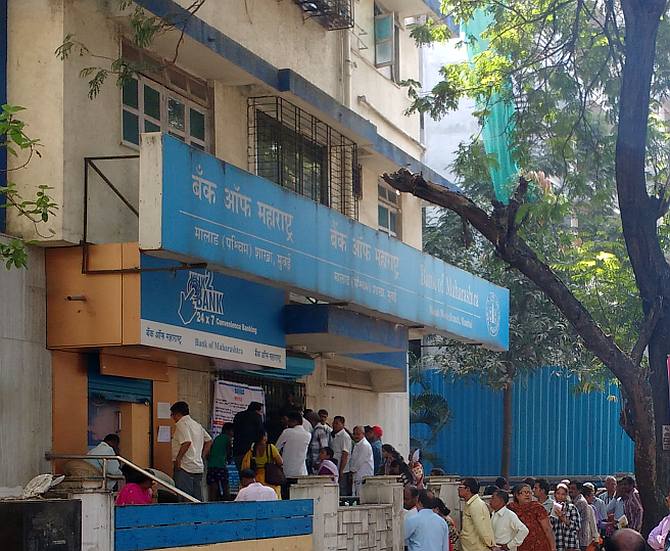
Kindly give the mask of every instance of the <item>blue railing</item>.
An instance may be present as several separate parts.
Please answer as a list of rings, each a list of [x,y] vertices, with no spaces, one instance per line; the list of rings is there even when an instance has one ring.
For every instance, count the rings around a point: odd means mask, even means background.
[[[117,507],[115,511],[115,551],[133,551],[180,547],[305,535],[312,534],[313,500],[287,500],[270,502],[188,503]]]

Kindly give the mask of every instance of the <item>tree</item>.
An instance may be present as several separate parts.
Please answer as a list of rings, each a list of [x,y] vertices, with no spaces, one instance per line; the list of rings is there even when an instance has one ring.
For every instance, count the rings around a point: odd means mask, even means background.
[[[434,442],[443,428],[452,420],[452,414],[447,401],[444,397],[432,391],[421,367],[421,361],[414,357],[410,357],[409,377],[411,397],[410,402],[410,425],[425,425],[428,431],[428,437],[420,438],[410,435],[410,449],[421,449],[421,457],[434,463],[440,459],[430,452],[430,447]]]
[[[90,99],[94,99],[110,76],[115,77],[117,87],[122,87],[126,81],[143,69],[156,69],[156,67],[147,67],[120,56],[115,58],[99,55],[89,49],[87,45],[77,40],[74,34],[67,34],[54,54],[62,60],[66,60],[75,52],[81,56],[88,56],[98,64],[83,68],[79,76],[87,81]],[[157,37],[174,30],[179,32],[174,51],[174,57],[167,64],[176,64],[185,34],[185,29],[193,15],[204,5],[207,0],[194,0],[185,10],[182,16],[167,20],[149,14],[131,0],[116,0],[119,11],[130,14],[133,44],[141,48],[149,47]],[[18,116],[25,108],[18,105],[5,104],[0,106],[0,148],[18,159],[17,165],[7,170],[6,175],[24,168],[36,157],[40,157],[41,142],[26,135],[26,125]],[[38,235],[47,238],[48,234],[41,233],[42,226],[56,213],[58,206],[49,194],[51,187],[47,184],[40,184],[34,198],[24,198],[14,183],[8,179],[0,188],[0,194],[6,199],[0,208],[12,208],[34,224]],[[27,267],[27,242],[16,237],[0,243],[0,258],[6,269]]]
[[[451,264],[456,265],[509,289],[511,302],[510,315],[510,347],[507,352],[499,353],[440,337],[434,337],[423,359],[424,366],[459,376],[476,375],[486,384],[503,392],[503,438],[501,450],[501,474],[508,478],[511,459],[512,415],[512,383],[517,376],[544,366],[561,366],[566,370],[577,373],[585,386],[601,383],[602,370],[593,365],[593,358],[578,340],[570,325],[536,285],[517,272],[510,270],[481,235],[464,233],[462,219],[447,209],[432,223],[426,224],[424,231],[424,251]],[[481,141],[476,141],[472,146],[460,148],[453,168],[460,177],[459,184],[468,195],[479,202],[491,201],[493,190],[487,182],[487,164]],[[561,232],[566,204],[552,217],[543,217],[543,225],[535,224],[535,234],[558,235],[566,243],[574,244],[576,237],[572,232]],[[582,247],[582,253],[573,253],[581,262],[580,266],[590,266],[591,257],[599,253],[586,252]],[[593,251],[600,251],[593,242]],[[575,246],[565,249],[575,252]],[[584,230],[582,239],[587,238]]]
[[[670,27],[665,0],[444,0],[443,9],[460,21],[469,21],[476,9],[489,10],[493,21],[486,33],[491,46],[471,63],[445,68],[443,81],[426,97],[415,93],[416,106],[438,117],[455,107],[459,98],[467,94],[479,98],[482,118],[492,97],[513,102],[516,111],[511,122],[513,156],[522,169],[508,203],[495,202],[489,207],[479,205],[464,194],[444,188],[405,170],[384,177],[392,185],[457,213],[491,243],[500,259],[532,281],[557,307],[590,352],[619,380],[625,404],[622,422],[635,443],[635,471],[645,510],[646,531],[664,514],[663,495],[670,485],[670,456],[662,447],[663,425],[670,425],[670,407],[666,363],[670,348],[670,268],[664,254],[668,219],[670,172],[670,156],[667,148],[668,124],[661,115],[667,96],[670,61]],[[610,308],[595,308],[593,302],[584,300],[593,290],[580,288],[580,279],[559,265],[570,257],[557,241],[541,244],[532,230],[552,210],[557,198],[573,206],[576,213],[585,202],[601,206],[607,215],[618,216],[625,244],[626,258],[617,258],[623,271],[630,269],[634,279],[634,320],[639,311],[639,323],[633,325],[634,345],[624,348],[630,330],[617,334],[606,331],[631,303],[611,303]],[[541,193],[530,172],[541,170],[551,175],[553,189]],[[601,276],[594,273],[590,283],[600,283]],[[622,235],[617,235],[610,245],[614,250]]]
[[[132,0],[116,0],[116,6],[120,14],[129,17],[131,32],[131,39],[134,45],[140,49],[149,48],[157,38],[173,31],[178,33],[171,59],[159,67],[158,62],[140,62],[126,58],[122,55],[111,57],[92,51],[88,45],[78,40],[74,33],[67,33],[62,43],[55,51],[56,56],[64,61],[74,54],[89,58],[93,64],[82,69],[79,76],[87,82],[89,90],[89,99],[95,99],[106,82],[113,77],[117,86],[121,87],[142,70],[157,70],[177,64],[186,29],[192,18],[208,0],[193,0],[180,14],[165,18],[153,15]]]
[[[0,147],[13,156],[21,159],[16,167],[5,171],[9,173],[23,169],[30,163],[34,156],[39,156],[40,140],[30,138],[25,132],[25,123],[17,116],[24,108],[16,105],[4,104],[0,108]],[[38,235],[41,225],[47,222],[50,216],[54,215],[57,208],[56,204],[48,194],[49,187],[46,183],[39,186],[34,198],[28,199],[23,197],[12,182],[8,180],[4,186],[0,186],[0,195],[4,195],[5,202],[0,207],[15,209],[19,215],[28,218],[35,226]],[[13,238],[6,242],[0,242],[0,259],[4,264],[6,269],[27,267],[27,255],[26,242],[18,238]]]

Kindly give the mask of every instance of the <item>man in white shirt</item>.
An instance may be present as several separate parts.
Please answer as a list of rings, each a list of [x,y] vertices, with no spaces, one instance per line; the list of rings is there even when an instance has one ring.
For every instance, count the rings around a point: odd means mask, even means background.
[[[271,488],[255,481],[255,472],[250,469],[241,470],[240,479],[241,488],[236,496],[235,501],[273,501],[278,499],[276,492]]]
[[[507,508],[506,506],[509,501],[509,494],[503,490],[496,490],[493,494],[490,501],[490,505],[493,510],[491,521],[496,545],[495,549],[514,551],[522,544],[529,532],[528,528],[523,524],[515,513]]]
[[[291,411],[288,415],[288,427],[280,435],[276,445],[282,457],[284,474],[286,478],[286,486],[282,490],[282,498],[289,499],[288,488],[296,482],[297,477],[307,475],[306,461],[307,455],[307,451],[311,438],[311,434],[303,429],[302,422],[302,416],[296,411]]]
[[[176,423],[175,430],[172,440],[172,456],[174,467],[174,476],[175,486],[202,502],[202,477],[204,470],[203,456],[208,456],[212,441],[211,437],[200,424],[190,417],[189,407],[186,402],[180,401],[172,405],[170,409],[172,420]]]
[[[345,427],[345,418],[342,416],[335,416],[333,420],[332,441],[331,446],[334,452],[334,459],[339,471],[339,480],[340,496],[351,496],[351,474],[349,462],[352,445],[352,441]]]
[[[119,450],[120,440],[117,434],[110,433],[106,435],[103,441],[87,452],[87,455],[98,456],[109,456],[120,455]],[[106,463],[106,474],[112,476],[121,477],[122,474],[118,460],[112,460],[104,461],[100,459],[88,459],[87,462],[99,469],[102,473],[103,467],[103,463]],[[107,485],[107,489],[113,489],[117,484],[118,480],[108,480]]]
[[[360,495],[360,490],[364,477],[374,476],[374,466],[373,451],[370,443],[365,437],[365,433],[364,428],[360,426],[356,426],[353,431],[353,435],[355,443],[352,451],[350,468],[353,478],[353,495],[356,496]]]

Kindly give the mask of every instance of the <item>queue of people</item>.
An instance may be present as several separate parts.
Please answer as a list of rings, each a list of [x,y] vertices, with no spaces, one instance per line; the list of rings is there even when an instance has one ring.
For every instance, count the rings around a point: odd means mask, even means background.
[[[180,401],[173,404],[170,409],[175,428],[172,440],[173,477],[161,473],[166,480],[180,490],[202,501],[202,482],[205,475],[209,501],[230,500],[230,469],[233,462],[239,474],[241,489],[252,488],[243,495],[259,495],[258,485],[269,488],[278,499],[288,499],[290,486],[300,477],[310,475],[328,476],[338,485],[342,496],[358,496],[365,477],[377,475],[398,475],[405,484],[423,488],[423,470],[417,460],[409,465],[391,445],[382,443],[383,431],[379,425],[356,426],[350,431],[343,416],[335,416],[329,425],[329,414],[324,408],[317,412],[310,410],[301,411],[293,407],[284,411],[281,420],[283,428],[274,442],[270,442],[263,417],[263,405],[258,402],[251,402],[246,409],[236,414],[232,422],[224,423],[220,434],[213,439],[203,427],[190,416],[190,409],[186,402]],[[118,504],[145,504],[149,502],[147,490],[156,494],[156,488],[132,469],[124,474],[128,488],[119,498]],[[96,455],[115,455],[119,453],[119,435],[111,434],[90,452]],[[108,472],[121,475],[116,461],[109,461]]]
[[[644,515],[633,477],[623,477],[620,481],[608,476],[605,490],[597,494],[592,483],[564,480],[555,486],[552,497],[550,484],[544,479],[527,479],[511,488],[504,478],[496,479],[496,484],[486,488],[484,494],[490,497],[488,505],[480,495],[480,484],[475,478],[463,478],[458,487],[459,497],[464,501],[461,532],[457,532],[444,516],[451,546],[458,537],[462,551],[593,551],[601,549],[612,551],[637,551],[645,548],[645,541],[639,533]],[[426,520],[413,520],[417,512],[430,508],[437,515],[440,509],[430,492],[422,492],[413,486],[407,486],[404,497],[406,545],[409,551],[442,551],[447,549],[444,536],[444,527],[426,512],[422,513]],[[670,514],[650,534],[647,542],[653,550],[664,551],[670,548]],[[431,533],[417,535],[417,530]],[[670,509],[670,493],[666,501]]]
[[[236,500],[288,499],[290,486],[301,476],[312,475],[328,476],[339,485],[341,496],[359,495],[364,477],[376,475],[395,475],[404,483],[405,535],[409,550],[449,550],[459,538],[462,551],[508,550],[529,551],[595,551],[605,544],[605,549],[616,549],[617,541],[638,541],[630,532],[639,534],[644,513],[634,479],[628,476],[618,481],[613,477],[606,477],[604,490],[598,493],[592,484],[565,480],[556,485],[552,496],[550,483],[543,479],[528,479],[512,488],[502,476],[483,492],[491,496],[488,506],[480,496],[480,484],[473,478],[463,478],[457,490],[464,503],[462,528],[459,534],[445,504],[424,488],[424,471],[416,455],[408,462],[389,444],[382,443],[383,431],[380,426],[356,426],[349,432],[344,416],[335,416],[331,427],[328,412],[292,409],[286,412],[283,430],[274,444],[270,442],[262,419],[262,404],[253,402],[222,428],[222,432],[214,440],[190,414],[188,404],[180,400],[171,406],[171,416],[175,423],[172,448],[174,486],[202,501],[202,479],[206,469],[210,500],[230,500],[229,465],[232,459],[240,474],[240,488]],[[117,505],[153,503],[157,492],[153,480],[138,471],[125,467],[119,470],[127,481],[117,497]],[[666,550],[670,541],[670,518],[669,514],[649,536],[648,543],[654,550]],[[96,455],[117,455],[119,447],[118,435],[109,435],[89,453]],[[437,468],[432,474],[442,474]]]

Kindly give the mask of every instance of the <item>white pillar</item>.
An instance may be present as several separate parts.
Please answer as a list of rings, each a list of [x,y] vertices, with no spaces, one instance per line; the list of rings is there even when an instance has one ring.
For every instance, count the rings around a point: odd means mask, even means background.
[[[462,510],[462,503],[458,494],[458,486],[460,483],[461,478],[450,476],[430,476],[427,481],[427,489],[432,490],[436,497],[439,497],[451,511],[451,516],[460,529],[460,522]]]
[[[398,480],[398,476],[373,476],[375,477],[365,477],[361,489],[360,500],[361,504],[392,504],[393,528],[393,551],[403,551],[404,547],[404,528],[403,485]]]
[[[86,491],[79,493],[73,492],[69,493],[68,498],[82,500],[82,551],[113,551],[114,515],[114,498],[112,492],[102,490],[100,491]]]
[[[313,521],[313,540],[314,550],[325,551],[337,551],[338,522],[339,488],[328,476],[307,476],[298,478],[298,482],[290,487],[290,499],[312,499],[314,504]]]

